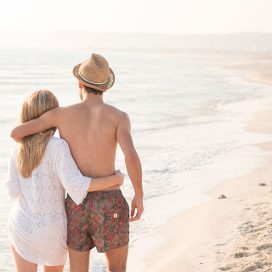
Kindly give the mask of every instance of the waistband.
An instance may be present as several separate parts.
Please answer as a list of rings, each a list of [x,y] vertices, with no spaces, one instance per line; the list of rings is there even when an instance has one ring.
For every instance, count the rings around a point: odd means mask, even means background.
[[[88,192],[87,196],[91,196],[89,197],[96,196],[109,196],[109,195],[111,196],[118,195],[122,194],[122,191],[120,189],[116,189],[114,190],[100,191]]]
[[[95,198],[104,198],[116,196],[123,196],[122,191],[119,189],[114,189],[116,190],[100,191],[88,192],[86,196],[85,201],[86,199]],[[67,193],[67,198],[71,199],[70,195],[68,194]]]

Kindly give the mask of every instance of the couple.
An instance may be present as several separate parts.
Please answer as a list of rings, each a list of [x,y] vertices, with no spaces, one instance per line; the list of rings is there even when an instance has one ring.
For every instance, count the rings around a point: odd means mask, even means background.
[[[127,114],[103,102],[103,93],[109,89],[114,83],[114,74],[105,58],[97,54],[92,54],[90,58],[74,67],[73,73],[78,81],[81,102],[67,107],[59,107],[57,99],[51,92],[46,90],[33,93],[23,104],[21,114],[21,124],[12,131],[11,137],[21,144],[11,154],[7,184],[9,195],[16,201],[10,214],[8,224],[11,246],[15,261],[17,272],[36,272],[39,264],[44,266],[44,272],[59,272],[63,270],[66,258],[68,245],[71,272],[88,272],[90,250],[95,246],[99,252],[105,252],[107,267],[107,271],[126,271],[129,235],[129,221],[134,221],[140,219],[143,209],[143,197],[141,164],[133,143],[130,130],[130,121]],[[128,174],[132,182],[135,194],[131,204],[130,216],[128,205],[120,189],[124,178],[121,172],[115,170],[115,159],[117,143],[119,144],[124,154]],[[62,138],[52,137],[57,127]],[[65,191],[69,194],[65,200]]]

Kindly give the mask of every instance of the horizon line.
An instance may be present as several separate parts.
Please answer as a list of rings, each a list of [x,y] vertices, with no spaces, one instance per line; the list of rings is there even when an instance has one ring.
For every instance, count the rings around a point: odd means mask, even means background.
[[[229,35],[246,34],[250,35],[255,34],[267,35],[272,34],[272,30],[271,32],[265,31],[246,31],[224,32],[213,32],[201,33],[197,32],[185,33],[186,32],[180,33],[174,33],[152,32],[133,32],[119,31],[121,32],[115,31],[100,31],[78,30],[1,30],[0,28],[0,33],[5,34],[56,34],[63,33],[61,34],[75,33],[82,34],[80,33],[102,34],[133,35],[158,35],[175,36],[179,36],[194,35],[198,36],[219,35]]]

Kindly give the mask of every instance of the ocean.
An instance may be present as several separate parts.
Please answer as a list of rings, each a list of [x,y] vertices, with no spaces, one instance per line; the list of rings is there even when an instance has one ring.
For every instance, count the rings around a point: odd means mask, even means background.
[[[226,70],[224,66],[233,62],[242,55],[232,52],[216,52],[199,50],[187,51],[178,48],[172,49],[163,44],[155,50],[135,45],[124,46],[125,35],[120,40],[106,46],[79,45],[67,46],[63,45],[44,47],[16,46],[0,48],[0,185],[0,232],[0,272],[13,272],[14,269],[5,227],[11,205],[4,187],[9,153],[14,143],[9,136],[10,130],[16,125],[22,101],[35,90],[48,89],[54,92],[62,106],[79,102],[77,83],[71,72],[74,65],[88,58],[92,52],[100,53],[108,59],[116,77],[116,84],[104,96],[104,100],[129,114],[132,124],[132,132],[135,145],[141,159],[143,168],[143,181],[146,203],[154,198],[159,201],[162,196],[184,190],[190,181],[175,178],[181,174],[198,170],[214,162],[219,155],[226,154],[241,147],[241,135],[244,130],[246,119],[237,113],[223,110],[224,105],[269,96],[271,91],[267,86],[242,80],[239,76]],[[156,222],[152,222],[152,215],[146,211],[141,222],[131,226],[131,247],[135,245],[142,232],[148,232]],[[91,271],[104,271],[104,258],[96,253]],[[132,185],[127,176],[123,189],[129,203],[133,195]],[[122,152],[118,149],[116,166],[126,173]],[[144,36],[141,41],[144,46]]]

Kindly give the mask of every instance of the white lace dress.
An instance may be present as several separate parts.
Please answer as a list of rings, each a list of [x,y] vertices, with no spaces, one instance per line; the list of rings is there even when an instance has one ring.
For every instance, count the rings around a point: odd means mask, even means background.
[[[11,155],[9,165],[7,186],[10,197],[15,201],[8,220],[8,228],[10,240],[17,253],[26,260],[33,263],[50,266],[61,265],[65,263],[67,254],[67,247],[66,243],[67,231],[67,221],[64,203],[65,195],[65,190],[77,204],[80,204],[86,196],[91,179],[87,177],[82,176],[71,155],[68,144],[63,140],[52,136],[48,144],[43,158],[40,164],[33,172],[31,178],[23,178],[20,174],[16,166],[17,148]]]

